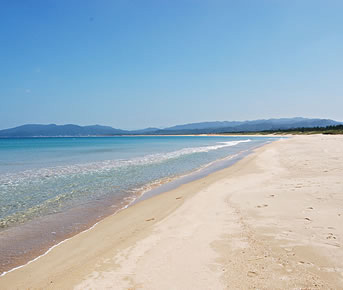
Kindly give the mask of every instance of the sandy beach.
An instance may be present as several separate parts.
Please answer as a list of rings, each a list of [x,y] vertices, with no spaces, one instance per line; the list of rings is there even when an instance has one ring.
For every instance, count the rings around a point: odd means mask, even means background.
[[[0,289],[256,289],[343,289],[343,178],[343,136],[312,135],[308,136],[296,136],[265,145],[232,166],[139,203],[103,220],[93,228],[66,241],[35,261],[0,278]]]

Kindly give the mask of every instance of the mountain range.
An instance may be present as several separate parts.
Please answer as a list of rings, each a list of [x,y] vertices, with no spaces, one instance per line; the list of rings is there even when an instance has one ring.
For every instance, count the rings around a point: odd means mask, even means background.
[[[113,128],[109,126],[94,125],[88,126],[82,126],[70,124],[64,125],[48,124],[50,125],[34,124],[28,124],[8,129],[0,130],[0,137],[4,138],[19,137],[38,137],[71,136],[75,137],[82,136],[97,136],[120,135],[137,135],[141,134],[154,135],[160,134],[164,135],[173,134],[194,134],[219,133],[250,132],[272,130],[300,128],[321,127],[339,125],[343,123],[328,119],[313,119],[298,117],[294,118],[266,119],[249,121],[221,121],[184,124],[162,129],[156,128],[149,128],[138,130],[124,130]]]

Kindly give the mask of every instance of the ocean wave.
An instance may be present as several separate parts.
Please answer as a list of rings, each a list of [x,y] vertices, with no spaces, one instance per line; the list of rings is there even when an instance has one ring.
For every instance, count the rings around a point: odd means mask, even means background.
[[[19,172],[0,175],[0,187],[14,186],[21,183],[23,181],[29,179],[31,181],[35,179],[47,179],[59,177],[67,175],[78,174],[88,174],[97,173],[100,171],[104,172],[127,166],[134,166],[145,165],[164,162],[165,161],[178,158],[182,156],[198,153],[204,153],[223,148],[237,145],[241,143],[250,142],[250,138],[245,140],[230,141],[224,142],[219,142],[214,145],[197,147],[190,147],[166,153],[162,153],[152,154],[141,157],[134,158],[126,160],[121,159],[113,160],[109,160],[64,166],[60,166],[36,169],[27,170]]]

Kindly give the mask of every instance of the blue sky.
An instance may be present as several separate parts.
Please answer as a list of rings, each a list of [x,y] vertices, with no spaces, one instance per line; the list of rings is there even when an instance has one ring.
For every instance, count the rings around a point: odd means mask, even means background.
[[[330,118],[343,121],[343,1],[270,0],[264,1],[173,0],[169,1],[113,0],[109,1],[61,0],[0,1],[0,128],[6,128],[28,123],[51,123],[100,124],[127,129],[155,126],[160,127],[184,123],[218,120],[239,120],[296,116]]]

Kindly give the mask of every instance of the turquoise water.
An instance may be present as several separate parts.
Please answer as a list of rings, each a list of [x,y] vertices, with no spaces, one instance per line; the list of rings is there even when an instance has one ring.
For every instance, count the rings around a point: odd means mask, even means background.
[[[128,199],[136,197],[137,193],[143,187],[167,177],[171,178],[194,170],[211,162],[253,147],[270,140],[269,138],[243,137],[176,136],[149,136],[147,137],[100,137],[78,138],[39,138],[17,139],[0,139],[0,228],[5,228],[18,223],[22,223],[36,217],[62,211],[73,206],[105,198],[109,196],[116,196]]]
[[[14,233],[6,235],[15,238],[16,227],[24,229],[33,223],[39,231],[38,235],[43,236],[52,243],[61,239],[63,235],[85,228],[79,225],[90,224],[106,213],[114,212],[130,203],[147,190],[155,185],[201,168],[212,162],[240,154],[275,139],[262,137],[161,136],[129,137],[52,138],[0,139],[0,231]],[[0,247],[0,256],[10,250]],[[58,236],[46,238],[45,231]],[[31,245],[39,243],[39,239],[34,237]],[[12,247],[13,243],[7,239],[6,244]],[[58,217],[59,223],[54,222],[54,216]],[[5,242],[0,232],[0,242]],[[30,232],[36,231],[30,227]]]

